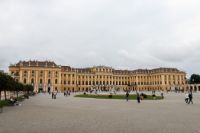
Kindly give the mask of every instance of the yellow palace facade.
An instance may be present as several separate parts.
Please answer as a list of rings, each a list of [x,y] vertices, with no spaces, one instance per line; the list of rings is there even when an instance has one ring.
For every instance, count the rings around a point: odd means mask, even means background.
[[[52,90],[50,91],[56,90],[61,91],[65,90],[78,91],[88,91],[92,89],[96,89],[101,90],[108,91],[114,88],[116,90],[140,90],[138,91],[145,90],[149,91],[156,90],[164,90],[162,91],[172,90],[175,88],[185,90],[186,80],[186,73],[175,68],[159,68],[148,70],[149,69],[126,70],[116,70],[111,67],[103,66],[98,66],[87,68],[73,68],[69,66],[61,66],[49,61],[21,61],[9,67],[9,72],[16,80],[25,84],[32,84],[35,91],[45,91]]]

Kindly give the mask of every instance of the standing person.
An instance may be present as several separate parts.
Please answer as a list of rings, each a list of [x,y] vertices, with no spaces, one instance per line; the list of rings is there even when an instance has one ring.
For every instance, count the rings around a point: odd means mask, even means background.
[[[187,93],[186,91],[185,98],[185,102],[188,103],[189,97],[188,91]]]
[[[137,93],[137,102],[140,103],[140,95],[141,94]]]
[[[189,100],[188,104],[190,104],[190,102],[193,104],[192,98],[193,100],[192,90],[189,94]]]
[[[48,88],[48,92],[50,96],[50,88]]]
[[[64,96],[67,96],[67,92],[68,91],[64,90]]]
[[[54,99],[54,92],[52,90],[52,99]]]
[[[130,100],[129,99],[129,92],[127,90],[126,95],[126,101]]]
[[[70,90],[68,90],[68,94],[70,97]]]
[[[54,93],[54,99],[56,99],[57,94],[57,90],[55,90]]]
[[[165,93],[161,92],[161,98],[164,99],[164,94]]]

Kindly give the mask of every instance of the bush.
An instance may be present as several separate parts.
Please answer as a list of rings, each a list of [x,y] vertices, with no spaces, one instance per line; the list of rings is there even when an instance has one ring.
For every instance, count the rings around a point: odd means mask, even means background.
[[[147,95],[143,93],[142,92],[140,96],[144,98],[144,99],[147,98]]]
[[[112,98],[112,94],[111,94],[107,97]]]
[[[37,94],[35,92],[31,92],[30,91],[29,96],[35,96]]]
[[[154,95],[153,93],[152,97],[156,97],[155,93]]]
[[[3,100],[5,101],[0,101],[0,108],[5,107],[3,106],[8,106],[9,105],[9,101],[7,100]]]
[[[29,99],[29,95],[27,94],[26,94],[23,96],[27,99]]]
[[[23,96],[19,97],[17,99],[18,101],[22,101],[26,98]]]

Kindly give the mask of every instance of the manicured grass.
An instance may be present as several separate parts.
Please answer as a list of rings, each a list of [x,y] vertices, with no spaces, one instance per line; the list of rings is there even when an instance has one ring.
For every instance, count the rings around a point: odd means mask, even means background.
[[[112,95],[112,98],[109,98],[109,95],[99,95],[89,94],[83,95],[85,94],[82,94],[74,96],[76,97],[85,98],[89,98],[104,99],[120,99],[125,100],[126,99],[125,95]],[[158,96],[154,97],[150,95],[146,95],[148,96],[142,100],[161,100],[162,99],[161,96]],[[137,99],[136,95],[129,95],[129,100],[136,100]]]

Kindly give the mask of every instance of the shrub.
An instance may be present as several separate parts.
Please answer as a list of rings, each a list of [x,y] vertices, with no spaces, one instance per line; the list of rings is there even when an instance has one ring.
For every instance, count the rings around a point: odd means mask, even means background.
[[[147,98],[147,95],[143,93],[142,92],[140,96],[144,98],[144,99]]]
[[[153,93],[152,97],[156,97],[155,93],[154,95]]]
[[[26,94],[23,96],[27,99],[29,99],[29,95],[27,94]]]
[[[107,97],[112,98],[112,94],[111,94]]]

